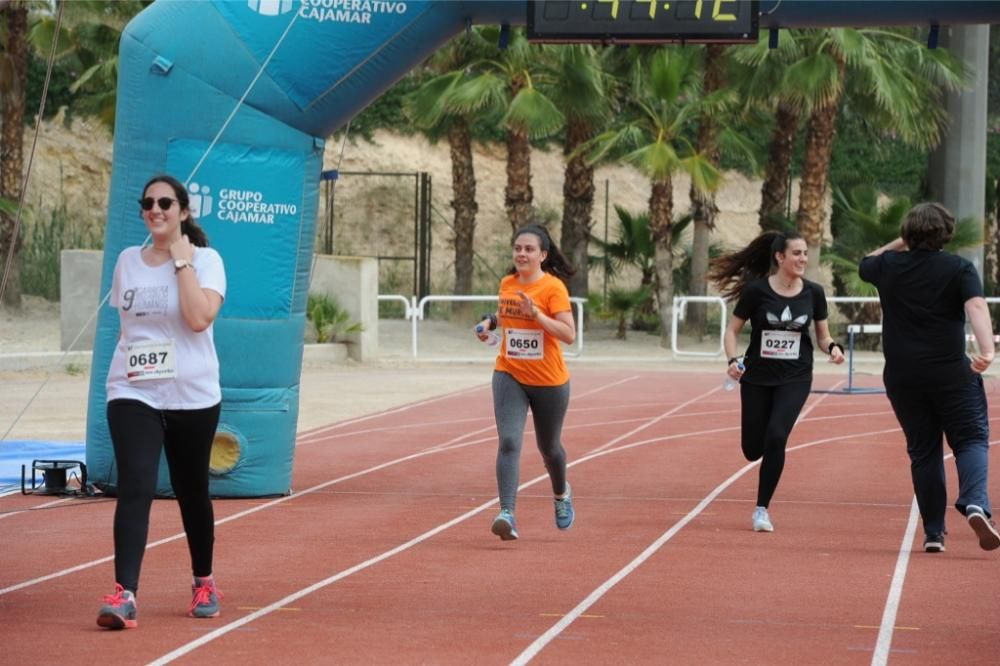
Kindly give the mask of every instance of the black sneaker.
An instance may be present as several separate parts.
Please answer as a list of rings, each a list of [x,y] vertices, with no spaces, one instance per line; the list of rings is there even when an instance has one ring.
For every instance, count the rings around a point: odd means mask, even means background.
[[[925,552],[932,553],[945,552],[944,535],[940,534],[931,535],[929,534],[925,536],[924,547]]]
[[[990,551],[1000,548],[1000,533],[997,532],[994,522],[988,518],[981,507],[974,505],[970,505],[966,507],[966,515],[968,522],[978,537],[980,546],[984,550]]]

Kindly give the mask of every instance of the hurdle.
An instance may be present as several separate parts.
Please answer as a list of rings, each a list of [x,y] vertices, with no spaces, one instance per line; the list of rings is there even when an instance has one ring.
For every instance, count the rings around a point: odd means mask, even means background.
[[[843,394],[876,394],[885,393],[885,388],[854,387],[853,383],[855,338],[859,334],[882,334],[882,324],[852,324],[847,326],[848,339],[847,352],[848,372],[847,385],[841,389],[814,389],[812,393]]]

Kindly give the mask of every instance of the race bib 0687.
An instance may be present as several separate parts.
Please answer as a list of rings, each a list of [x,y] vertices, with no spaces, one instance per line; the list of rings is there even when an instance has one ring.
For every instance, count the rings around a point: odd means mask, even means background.
[[[145,341],[128,344],[126,348],[126,377],[130,382],[154,379],[174,378],[176,374],[176,364],[174,340]]]

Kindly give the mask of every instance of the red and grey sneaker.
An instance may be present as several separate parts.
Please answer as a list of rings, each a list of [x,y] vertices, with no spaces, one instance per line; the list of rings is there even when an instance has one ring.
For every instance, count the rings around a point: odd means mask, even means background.
[[[219,602],[224,596],[216,587],[213,576],[207,577],[195,577],[192,587],[193,597],[188,613],[189,617],[204,618],[211,618],[218,617],[220,613],[220,606]]]
[[[101,608],[97,620],[97,624],[102,627],[117,630],[137,627],[137,606],[134,592],[124,589],[121,585],[116,583],[114,594],[104,596],[105,605]]]

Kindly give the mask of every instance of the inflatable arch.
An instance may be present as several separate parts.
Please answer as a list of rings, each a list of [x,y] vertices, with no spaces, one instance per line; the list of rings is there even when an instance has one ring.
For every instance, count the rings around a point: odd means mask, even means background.
[[[220,356],[223,403],[211,488],[215,496],[252,496],[290,493],[307,296],[325,138],[406,73],[467,26],[480,23],[524,25],[527,5],[523,0],[498,1],[354,0],[159,0],[143,11],[125,28],[120,47],[117,113],[101,293],[108,293],[116,257],[127,246],[140,244],[147,234],[135,207],[143,185],[154,173],[167,172],[188,183],[194,213],[225,260],[229,285],[226,300],[215,325],[216,345]],[[87,428],[87,465],[92,481],[107,489],[116,486],[116,469],[105,417],[106,373],[118,334],[117,312],[107,306],[100,310],[93,358]],[[848,16],[841,3],[771,2],[760,2],[762,28],[773,26],[914,23],[914,13],[893,2],[847,3],[869,14]],[[925,17],[930,8],[993,5],[979,2],[928,2],[919,4]],[[170,494],[165,465],[161,465],[158,493]]]

